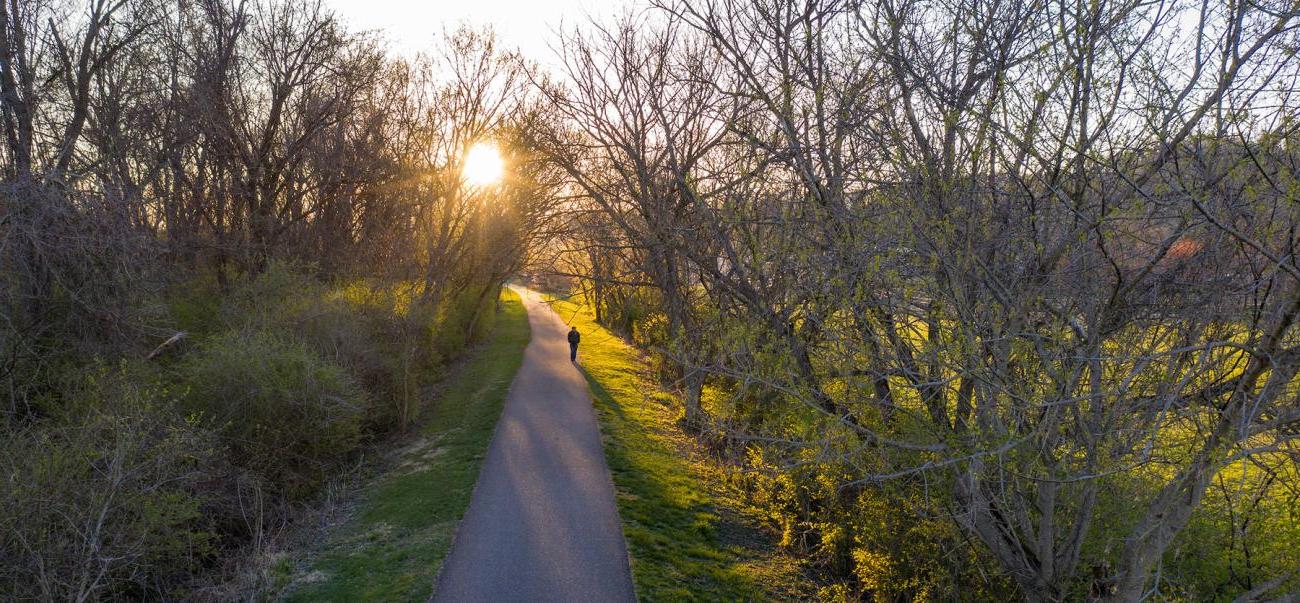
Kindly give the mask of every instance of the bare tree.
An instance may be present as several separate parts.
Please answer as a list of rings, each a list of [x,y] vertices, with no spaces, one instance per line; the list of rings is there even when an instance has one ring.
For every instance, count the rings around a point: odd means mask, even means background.
[[[542,92],[569,126],[543,146],[550,160],[563,170],[570,185],[591,203],[588,211],[602,214],[599,220],[576,218],[572,235],[581,241],[571,249],[584,255],[600,272],[587,275],[598,291],[613,283],[604,256],[624,245],[597,232],[584,234],[583,229],[606,223],[616,228],[635,256],[635,267],[645,277],[632,277],[652,284],[666,314],[666,333],[686,359],[681,374],[688,423],[700,420],[699,398],[705,375],[697,366],[708,350],[695,316],[693,288],[698,279],[689,271],[681,242],[691,238],[691,213],[697,208],[697,167],[720,141],[723,130],[716,122],[728,116],[719,112],[721,96],[713,82],[719,67],[703,58],[701,43],[684,32],[680,24],[627,15],[611,26],[594,25],[588,32],[574,31],[565,37],[562,47],[564,86],[542,83]]]
[[[680,359],[729,383],[758,386],[821,413],[829,428],[796,448],[829,451],[858,474],[841,485],[846,493],[921,474],[948,487],[955,522],[980,541],[1030,600],[1054,600],[1082,596],[1135,600],[1161,590],[1160,563],[1224,465],[1250,457],[1275,463],[1294,454],[1292,323],[1296,289],[1287,183],[1291,181],[1295,67],[1287,58],[1295,40],[1295,3],[1217,5],[1186,3],[760,2],[658,2],[665,32],[684,26],[707,42],[706,64],[723,64],[699,100],[702,129],[717,136],[676,175],[679,206],[655,207],[636,195],[665,180],[652,170],[656,138],[637,121],[639,83],[658,73],[655,59],[618,69],[637,46],[601,29],[608,55],[594,54],[583,37],[567,41],[568,91],[551,95],[577,130],[554,158],[621,236],[588,238],[618,252],[661,290],[655,254],[669,254],[714,308],[708,327],[724,353]],[[1097,517],[1116,512],[1108,491],[1121,487],[1143,510],[1118,524]],[[592,260],[589,278],[608,278],[608,269]]]

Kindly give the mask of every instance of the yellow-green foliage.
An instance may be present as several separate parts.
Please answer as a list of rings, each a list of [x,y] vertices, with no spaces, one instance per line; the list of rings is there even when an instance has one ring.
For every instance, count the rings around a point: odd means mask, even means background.
[[[950,472],[913,473],[887,482],[845,486],[864,475],[885,474],[944,460],[939,454],[869,446],[837,420],[796,400],[813,398],[806,384],[788,380],[795,371],[788,349],[766,337],[760,324],[717,320],[707,337],[720,352],[743,351],[744,383],[714,377],[701,400],[710,417],[707,438],[730,442],[732,458],[743,459],[749,471],[740,479],[767,520],[784,534],[784,543],[813,557],[830,575],[853,578],[828,593],[882,599],[1002,598],[1015,596],[1015,589],[980,542],[957,526]],[[1039,403],[1074,401],[1082,413],[1133,403],[1133,399],[1169,400],[1242,375],[1249,357],[1242,347],[1260,336],[1232,323],[1181,323],[1130,325],[1110,335],[1091,353],[1066,324],[1035,325],[1039,339],[1010,338],[1008,363],[985,404],[1005,426],[1022,423]],[[1293,544],[1300,541],[1296,465],[1284,454],[1262,455],[1225,467],[1161,566],[1161,593],[1186,599],[1231,598],[1299,565]],[[1086,595],[1092,576],[1112,566],[1151,497],[1192,455],[1221,416],[1211,404],[1172,405],[1161,413],[1154,408],[1127,410],[1108,418],[1098,441],[1114,450],[1100,455],[1110,469],[1104,473],[1075,582],[1065,587],[1075,596]],[[870,375],[858,371],[864,367],[897,367],[899,360],[871,356],[845,315],[832,315],[819,325],[829,336],[811,351],[822,392],[851,412],[856,420],[899,442],[932,442],[939,438],[954,449],[971,452],[1001,446],[1013,435],[978,428],[959,434],[935,426],[918,387],[896,369],[887,377],[896,409],[886,423]],[[980,382],[994,373],[985,365],[989,340],[1001,340],[993,326],[963,323],[940,315],[925,316],[893,315],[894,324],[871,323],[876,332],[892,331],[924,368],[935,367],[922,381],[944,383],[937,408],[955,418],[960,376]],[[1009,479],[1009,492],[1033,492],[1032,476],[1044,472],[1044,459],[1030,446],[1018,446],[999,455],[998,463],[1013,470],[992,480]],[[1068,437],[1057,452],[1057,471],[1082,471],[1084,449]],[[1070,525],[1079,494],[1067,485],[1056,496],[1060,521]],[[1093,364],[1079,364],[1080,355],[1099,358],[1100,396],[1091,391]],[[1276,444],[1275,436],[1267,433],[1223,453]],[[770,438],[741,444],[728,439],[736,432]],[[1300,378],[1287,389],[1300,392]],[[781,390],[757,384],[781,383]],[[1081,428],[1066,422],[1061,430]],[[671,340],[656,347],[673,349]]]
[[[982,548],[961,533],[952,517],[951,486],[943,472],[837,491],[824,483],[842,484],[874,470],[877,457],[850,433],[836,430],[825,418],[803,412],[785,396],[710,387],[704,403],[719,425],[738,424],[750,432],[817,445],[813,447],[749,444],[753,499],[785,533],[786,542],[814,554],[837,573],[845,573],[846,531],[852,534],[851,569],[863,596],[888,599],[1002,598],[1015,592]],[[1295,464],[1284,454],[1265,454],[1232,464],[1220,472],[1202,504],[1166,556],[1161,571],[1161,593],[1189,600],[1230,598],[1300,565],[1293,543],[1300,542],[1300,508]],[[1234,325],[1207,325],[1203,329],[1166,326],[1132,327],[1114,334],[1101,345],[1104,396],[1157,397],[1193,391],[1241,376],[1249,356],[1239,347],[1253,335]],[[1104,568],[1118,555],[1150,496],[1175,474],[1219,417],[1214,409],[1196,405],[1161,414],[1148,450],[1150,463],[1131,455],[1124,458],[1125,470],[1097,478],[1104,481],[1083,552],[1083,567]],[[932,440],[919,391],[903,375],[889,377],[894,400],[902,410],[886,427],[872,405],[871,381],[862,377],[833,377],[845,366],[859,366],[869,361],[848,342],[834,342],[813,360],[826,374],[824,392],[854,411],[856,417],[902,441]],[[1073,359],[1069,354],[1055,359],[1025,342],[1012,346],[1013,391],[1025,401],[1050,401],[1074,395],[1083,404],[1115,404],[1118,400],[1090,398],[1088,368],[1073,390],[1052,380],[1043,364]],[[960,341],[978,331],[950,321],[937,333],[915,318],[903,317],[894,328],[919,358],[940,352],[940,376],[954,382],[944,389],[944,408],[952,415],[956,404]],[[769,357],[760,346],[754,354],[756,375],[778,381],[787,359]],[[938,457],[892,450],[892,467],[915,467]],[[1013,449],[999,459],[1032,475],[1039,461]],[[1177,363],[1171,358],[1177,349],[1200,349],[1192,362]],[[735,325],[729,335],[751,345],[744,325]],[[1144,428],[1147,423],[1127,423],[1122,416],[1114,424],[1114,430]],[[1273,445],[1272,436],[1261,436],[1239,448]],[[849,472],[827,459],[853,460],[855,469]],[[1079,450],[1060,450],[1062,461],[1068,463]],[[1021,406],[1007,402],[998,411],[1013,413]],[[1063,330],[1057,344],[1071,337]]]
[[[1278,591],[1291,593],[1300,587],[1300,577],[1294,574],[1300,563],[1300,465],[1280,453],[1232,463],[1219,472],[1189,524],[1166,557],[1169,574],[1166,589],[1173,595],[1193,599],[1218,598],[1228,600],[1275,577],[1291,575]]]
[[[166,389],[141,378],[139,372],[96,367],[70,379],[64,398],[79,410],[62,417],[57,424],[0,430],[0,560],[0,600],[79,600],[141,598],[161,585],[177,584],[210,557],[217,540],[203,506],[207,499],[194,485],[208,482],[222,470],[209,434],[171,410],[172,401]]]
[[[110,369],[80,357],[52,367],[28,418],[0,429],[0,560],[0,600],[22,596],[72,601],[84,595],[106,599],[184,598],[196,572],[225,561],[224,557],[282,524],[289,509],[316,494],[330,476],[354,457],[362,444],[407,427],[429,412],[432,386],[444,373],[444,365],[492,324],[494,298],[480,304],[477,292],[452,299],[447,310],[420,305],[416,287],[362,282],[326,283],[293,266],[273,263],[256,278],[236,279],[225,293],[203,274],[172,290],[164,301],[172,319],[155,327],[149,339],[121,347],[141,349]],[[189,336],[151,361],[142,359],[161,339],[179,330]]]
[[[363,392],[341,368],[322,359],[302,344],[284,340],[270,332],[236,331],[209,339],[178,370],[186,388],[183,397],[185,411],[221,436],[228,448],[231,461],[258,476],[271,493],[298,499],[315,491],[338,460],[355,449],[360,441],[362,416],[366,405]]]
[[[785,458],[789,451],[768,453],[768,447],[751,442],[745,464],[749,471],[731,476],[747,493],[747,501],[772,525],[782,531],[782,544],[812,558],[827,573],[854,579],[834,591],[843,597],[882,601],[909,600],[930,601],[1011,599],[1015,592],[1008,579],[997,574],[980,549],[966,538],[951,518],[941,480],[891,482],[844,488],[853,472],[838,463],[819,460],[822,451],[808,448],[795,452],[798,462],[792,466]]]
[[[724,473],[717,466],[692,454],[692,443],[676,424],[680,413],[675,400],[655,387],[647,361],[632,347],[595,322],[591,309],[570,301],[557,301],[552,306],[583,333],[579,363],[590,386],[604,438],[606,455],[617,492],[617,500],[632,563],[633,578],[639,598],[648,601],[732,601],[808,598],[813,590],[792,559],[776,551],[771,537],[754,529],[748,521],[742,519],[742,506],[727,487]]]
[[[273,263],[259,277],[240,284],[216,307],[218,329],[266,332],[285,340],[300,343],[342,369],[368,393],[364,416],[368,432],[379,433],[405,429],[428,410],[424,402],[428,388],[442,376],[443,365],[492,328],[494,297],[481,302],[474,291],[447,298],[437,309],[421,302],[419,288],[413,283],[376,284],[358,280],[331,285],[317,280],[290,265]],[[196,303],[191,295],[179,308],[188,316],[199,310],[214,310],[211,304]]]

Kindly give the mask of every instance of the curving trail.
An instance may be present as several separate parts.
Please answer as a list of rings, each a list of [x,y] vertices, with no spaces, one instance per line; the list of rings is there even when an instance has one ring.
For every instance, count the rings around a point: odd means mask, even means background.
[[[569,361],[565,324],[535,292],[516,287],[527,309],[532,335],[495,432],[467,512],[460,525],[452,549],[441,570],[433,602],[567,601],[617,602],[635,600],[628,557],[600,435],[584,377]]]

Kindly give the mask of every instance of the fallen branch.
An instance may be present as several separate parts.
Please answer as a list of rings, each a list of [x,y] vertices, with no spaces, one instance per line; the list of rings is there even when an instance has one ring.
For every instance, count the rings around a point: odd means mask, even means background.
[[[176,345],[188,337],[186,332],[177,332],[157,347],[147,355],[146,360],[152,360],[159,356]]]

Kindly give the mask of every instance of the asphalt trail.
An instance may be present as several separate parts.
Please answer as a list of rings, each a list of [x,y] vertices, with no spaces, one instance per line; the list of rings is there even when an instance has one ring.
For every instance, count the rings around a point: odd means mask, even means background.
[[[534,292],[516,288],[525,302],[532,333],[484,462],[468,510],[459,527],[453,547],[442,568],[433,602],[490,602],[523,601],[606,602],[634,601],[629,563],[610,478],[586,381],[568,357],[567,326]]]

